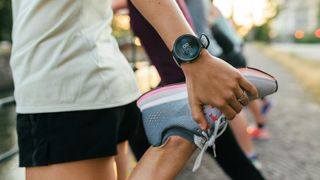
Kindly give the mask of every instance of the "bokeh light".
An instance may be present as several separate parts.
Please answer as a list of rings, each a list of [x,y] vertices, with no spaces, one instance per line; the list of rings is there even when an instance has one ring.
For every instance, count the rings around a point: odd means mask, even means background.
[[[304,31],[299,30],[295,32],[294,35],[296,39],[300,39],[304,38],[305,34]]]
[[[317,38],[320,38],[320,28],[316,30],[315,33],[314,33]]]

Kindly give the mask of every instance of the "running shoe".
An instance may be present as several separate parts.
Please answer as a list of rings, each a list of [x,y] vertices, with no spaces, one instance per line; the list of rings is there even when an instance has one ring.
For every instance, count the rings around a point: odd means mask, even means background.
[[[262,140],[266,140],[270,139],[270,135],[269,131],[265,128],[260,128],[253,126],[249,126],[247,129],[247,133],[254,139]]]
[[[246,68],[240,68],[238,69],[243,76],[247,79],[257,88],[258,92],[258,98],[262,98],[274,93],[277,92],[278,88],[278,84],[276,79],[274,77],[267,73],[260,70],[253,68],[250,67]],[[253,98],[249,96],[249,97],[252,101]]]
[[[205,105],[203,106],[203,110],[210,127],[208,130],[202,130],[196,122],[192,118],[191,111],[189,105],[186,84],[182,83],[158,88],[148,92],[139,98],[137,104],[142,113],[142,118],[147,137],[150,143],[154,146],[159,146],[166,142],[169,137],[175,135],[180,136],[188,140],[197,146],[201,151],[195,162],[193,170],[194,171],[200,167],[203,155],[207,148],[211,146],[215,149],[215,139],[223,133],[227,126],[227,121],[223,114],[216,108]],[[277,82],[273,77],[261,71],[254,69],[243,68],[239,70],[244,76],[256,86],[260,97],[264,97],[277,91]],[[249,94],[249,98],[252,99],[252,98]]]
[[[142,112],[142,118],[147,137],[150,143],[154,146],[159,146],[166,142],[169,137],[174,135],[182,137],[188,140],[202,150],[201,152],[196,160],[193,171],[195,171],[200,166],[204,152],[210,146],[214,147],[215,139],[221,135],[227,126],[227,121],[223,114],[218,109],[207,106],[203,106],[203,110],[210,127],[207,131],[202,130],[196,122],[192,118],[191,111],[188,102],[186,84],[175,84],[156,89],[144,95],[138,100],[137,104]]]

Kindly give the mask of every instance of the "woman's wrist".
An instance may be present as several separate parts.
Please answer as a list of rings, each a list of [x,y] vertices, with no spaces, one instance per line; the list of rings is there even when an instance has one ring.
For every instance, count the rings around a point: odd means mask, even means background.
[[[198,72],[200,70],[195,67],[202,63],[204,63],[204,61],[210,60],[210,57],[212,57],[208,51],[207,49],[202,49],[200,54],[198,58],[194,61],[190,63],[183,63],[182,62],[181,67],[185,75],[189,74],[192,71],[196,68]]]

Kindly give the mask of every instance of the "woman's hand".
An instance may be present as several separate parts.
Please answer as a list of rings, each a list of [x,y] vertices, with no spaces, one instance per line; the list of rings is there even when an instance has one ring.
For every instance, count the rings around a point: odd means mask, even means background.
[[[190,106],[194,120],[197,121],[202,129],[208,129],[208,124],[205,118],[202,108],[203,105],[210,105],[219,109],[225,115],[227,119],[232,120],[236,114],[240,112],[243,106],[247,105],[249,101],[247,94],[250,94],[250,96],[257,97],[258,93],[254,85],[253,85],[241,75],[239,71],[220,59],[212,56],[205,50],[203,50],[200,56],[195,62],[182,64],[182,68],[186,77],[187,86]]]

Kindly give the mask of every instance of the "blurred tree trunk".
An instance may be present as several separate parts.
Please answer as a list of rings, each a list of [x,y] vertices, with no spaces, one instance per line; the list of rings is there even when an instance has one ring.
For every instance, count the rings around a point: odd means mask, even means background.
[[[320,29],[320,0],[319,0],[318,5],[318,26]]]
[[[11,41],[11,37],[12,23],[12,19],[11,4],[11,0],[0,0],[0,41],[3,40]]]

